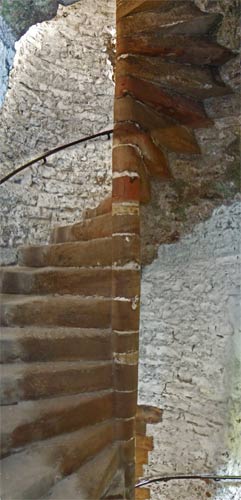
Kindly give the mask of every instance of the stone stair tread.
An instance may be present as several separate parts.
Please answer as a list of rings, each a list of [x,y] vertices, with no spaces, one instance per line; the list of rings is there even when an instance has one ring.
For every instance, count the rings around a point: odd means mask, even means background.
[[[79,241],[56,243],[45,245],[35,245],[23,246],[19,248],[19,265],[29,265],[34,267],[55,266],[87,267],[110,266],[111,264],[111,253],[109,250],[111,243],[111,237],[105,237],[103,238],[94,238],[89,241]]]
[[[112,385],[112,361],[84,361],[74,361],[18,363],[6,363],[1,366],[1,404],[13,404],[21,401],[41,399],[68,394],[74,394],[101,390],[110,389]]]
[[[28,295],[2,294],[1,299],[1,322],[2,326],[29,326],[27,325],[49,326],[82,327],[105,328],[110,326],[111,307],[111,303],[110,299],[103,297],[89,297],[74,295],[50,295],[46,296],[36,295]]]
[[[104,199],[103,199],[97,207],[93,208],[87,208],[85,211],[85,218],[89,218],[105,214],[111,212],[112,208],[112,196],[111,194]]]
[[[3,459],[1,464],[2,478],[2,489],[1,496],[2,500],[27,500],[41,498],[43,495],[46,499],[46,494],[55,483],[64,477],[77,471],[83,463],[102,450],[107,446],[111,444],[113,437],[113,428],[112,421],[108,421],[100,424],[67,434],[55,437],[32,445],[22,452],[17,453]]]
[[[82,466],[78,471],[60,481],[52,488],[50,493],[46,495],[46,499],[57,500],[64,500],[68,499],[75,500],[91,500],[101,498],[109,482],[116,471],[119,464],[118,451],[116,445],[112,445],[106,448],[93,458],[84,464]]]
[[[112,416],[112,407],[113,391],[110,389],[89,393],[69,395],[34,401],[24,401],[20,402],[16,405],[1,406],[1,434],[2,454],[3,456],[32,442],[46,439],[63,433],[70,432],[110,419]]]
[[[0,362],[3,363],[40,361],[71,361],[84,359],[95,360],[102,360],[111,359],[110,329],[85,328],[47,327],[35,327],[2,327],[0,333]]]
[[[64,242],[69,241],[85,241],[93,239],[106,237],[110,237],[112,233],[112,213],[108,213],[90,218],[84,220],[76,223],[63,226],[59,226],[53,229],[51,236],[51,242],[56,243]]]
[[[48,267],[38,268],[30,267],[13,266],[0,269],[0,288],[4,293],[37,294],[56,294],[65,295],[65,294],[89,296],[93,295],[106,296],[110,296],[111,292],[111,269],[105,269],[78,267]]]

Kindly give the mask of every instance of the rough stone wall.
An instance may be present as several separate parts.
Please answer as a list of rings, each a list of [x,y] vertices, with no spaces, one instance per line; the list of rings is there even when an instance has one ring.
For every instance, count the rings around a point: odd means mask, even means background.
[[[211,219],[196,226],[192,234],[173,244],[160,246],[157,259],[143,270],[142,283],[140,348],[140,368],[139,372],[140,390],[140,403],[155,405],[163,409],[163,422],[150,427],[148,433],[154,436],[154,447],[145,476],[163,473],[192,472],[241,473],[241,351],[240,322],[240,265],[241,203],[237,202],[229,206],[222,206],[215,211]],[[167,484],[152,486],[152,500],[195,500],[209,498],[217,500],[239,500],[241,496],[241,486],[207,484],[203,482],[173,481]]]
[[[67,7],[60,7],[55,19],[30,28],[28,32],[18,43],[17,52],[4,105],[1,112],[0,125],[1,176],[41,153],[56,146],[112,127],[113,85],[107,48],[111,37],[110,32],[115,23],[115,0],[97,0],[87,3],[81,0],[77,4]],[[80,220],[85,206],[95,206],[111,189],[111,142],[105,138],[74,147],[49,158],[44,165],[40,163],[1,186],[1,259],[5,264],[16,261],[16,249],[20,244],[45,242],[48,238],[53,225]]]

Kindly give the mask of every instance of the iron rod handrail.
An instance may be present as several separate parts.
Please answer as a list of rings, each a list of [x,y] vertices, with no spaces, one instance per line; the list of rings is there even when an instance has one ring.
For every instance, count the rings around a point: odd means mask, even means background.
[[[113,132],[113,128],[105,131],[94,134],[80,139],[78,139],[69,143],[66,143],[62,145],[52,149],[27,162],[8,174],[0,180],[0,185],[1,185],[8,180],[17,174],[35,163],[36,163],[42,160],[46,160],[46,158],[60,151],[80,143],[86,142],[93,139],[103,136],[107,135],[110,140],[110,136]]]
[[[205,474],[199,473],[201,474],[179,474],[173,475],[169,474],[148,478],[144,478],[139,481],[134,487],[137,488],[150,484],[158,482],[167,482],[173,480],[204,480],[202,481],[210,480],[217,481],[215,482],[222,481],[236,481],[241,482],[241,475],[235,476],[237,475],[221,475]]]

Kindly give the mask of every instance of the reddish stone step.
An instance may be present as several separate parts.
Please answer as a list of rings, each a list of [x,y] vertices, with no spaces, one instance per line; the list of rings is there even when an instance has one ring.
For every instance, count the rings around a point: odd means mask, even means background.
[[[83,241],[100,238],[110,237],[112,232],[112,219],[111,212],[91,219],[87,219],[79,223],[74,224],[66,226],[60,227],[55,228],[52,233],[51,242],[56,243],[72,241]]]
[[[133,0],[130,2],[126,2],[126,0],[117,0],[117,19],[126,16],[130,16],[134,14],[141,13],[145,13],[149,12],[154,14],[154,16],[158,16],[159,12],[162,17],[162,20],[159,19],[159,23],[168,26],[170,23],[179,22],[181,18],[182,22],[183,21],[191,19],[197,15],[200,15],[200,10],[193,4],[189,2],[178,0],[170,0],[167,2],[157,2],[157,0]]]
[[[38,441],[69,432],[79,430],[84,427],[98,423],[112,418],[113,410],[113,396],[112,391],[99,391],[92,393],[50,398],[44,400],[34,401],[20,402],[16,405],[9,405],[1,407],[1,452],[2,456],[6,456],[12,451],[24,446],[34,441]]]
[[[118,447],[113,445],[106,448],[100,453],[83,465],[79,470],[55,484],[48,495],[48,498],[52,500],[64,500],[68,499],[75,500],[90,500],[103,498],[106,488],[118,469],[119,464]]]
[[[43,269],[15,267],[5,267],[0,270],[0,292],[7,294],[32,294],[39,295],[56,294],[65,295],[63,294],[90,296],[97,295],[99,296],[110,297],[111,293],[111,269],[106,269],[64,268],[59,267],[55,268],[45,268]]]
[[[110,389],[112,385],[112,365],[111,361],[86,362],[82,361],[76,362],[60,362],[56,363],[52,362],[38,363],[24,363],[6,364],[2,366],[1,403],[6,405],[16,403],[20,401],[32,400],[79,393]]]
[[[128,93],[132,95],[138,100],[148,104],[154,108],[159,112],[176,119],[177,121],[184,125],[194,128],[208,127],[213,125],[213,122],[207,115],[203,104],[189,98],[182,96],[177,93],[173,93],[169,92],[158,85],[153,83],[129,76],[120,76],[116,84],[116,97],[122,97]],[[114,157],[115,163],[119,160]],[[132,131],[128,131],[129,134]]]
[[[232,92],[221,80],[217,73],[208,67],[198,67],[198,66],[164,62],[162,58],[158,57],[139,56],[131,55],[126,58],[118,61],[117,77],[125,75],[130,75],[137,78],[142,78],[148,81],[158,84],[169,91],[174,91],[180,94],[191,97],[198,100],[202,100],[211,97],[222,96]]]
[[[89,328],[108,328],[110,325],[111,314],[110,307],[110,300],[102,298],[84,298],[76,296],[27,296],[8,294],[10,295],[2,295],[1,308],[1,324],[4,326],[47,326],[51,327],[55,326]]]
[[[34,267],[54,266],[69,267],[88,267],[111,266],[111,251],[110,253],[111,238],[100,238],[82,242],[76,242],[37,246],[32,246],[20,247],[18,260],[20,265]]]
[[[116,121],[121,122],[128,122],[133,121],[140,125],[141,129],[149,131],[149,133],[155,143],[162,147],[163,146],[169,150],[181,153],[187,153],[196,154],[200,153],[200,149],[197,143],[195,136],[192,131],[183,126],[179,126],[174,120],[157,112],[151,107],[134,99],[130,96],[126,96],[115,100],[115,113]]]
[[[201,65],[221,65],[228,61],[232,54],[230,50],[208,39],[197,37],[188,36],[185,32],[181,34],[172,34],[170,29],[166,34],[164,30],[161,30],[158,37],[156,32],[137,34],[121,39],[118,45],[118,54],[127,53],[151,56],[158,56],[169,61],[179,62],[188,64]],[[178,30],[185,30],[184,26]]]
[[[177,3],[172,9],[166,10],[162,5],[161,12],[145,11],[139,12],[119,20],[117,24],[120,38],[139,35],[139,40],[141,44],[142,35],[147,33],[153,36],[153,43],[155,38],[165,37],[178,35],[195,36],[205,35],[216,28],[222,18],[218,13],[203,13],[192,4],[187,5],[180,7],[180,0],[179,1],[179,9]],[[171,1],[169,0],[169,3],[171,7]]]
[[[2,460],[1,467],[2,473],[1,492],[3,500],[23,500],[44,497],[57,481],[75,472],[80,468],[82,464],[96,455],[112,443],[113,436],[113,426],[111,421],[103,423],[74,432],[56,437],[47,440],[31,446],[25,451],[14,454]]]
[[[65,361],[88,360],[104,360],[111,359],[110,330],[106,329],[59,328],[37,327],[30,327],[18,328],[4,327],[1,329],[0,346],[0,363],[7,363],[21,361],[27,362],[42,361]]]
[[[94,217],[108,213],[110,213],[112,208],[112,196],[109,196],[103,200],[96,208],[90,209],[86,209],[85,214],[85,218],[89,218]]]

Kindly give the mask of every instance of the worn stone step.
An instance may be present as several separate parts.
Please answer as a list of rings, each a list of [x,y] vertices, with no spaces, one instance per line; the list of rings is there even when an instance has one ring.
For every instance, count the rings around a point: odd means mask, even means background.
[[[45,268],[41,269],[12,266],[13,267],[4,267],[0,269],[0,292],[7,294],[46,294],[56,294],[65,295],[63,294],[90,296],[99,296],[110,297],[111,293],[111,269],[90,269],[70,267]]]
[[[111,361],[100,361],[96,362],[86,361],[76,362],[61,362],[27,363],[5,364],[1,366],[1,377],[2,381],[0,391],[0,398],[1,404],[7,405],[16,403],[20,401],[33,400],[57,396],[74,394],[94,391],[108,389],[112,388],[112,365]]]
[[[26,401],[20,402],[16,405],[1,406],[1,456],[6,456],[35,441],[39,441],[69,432],[73,432],[87,426],[93,425],[112,418],[113,410],[113,394],[111,390],[108,391],[100,391],[91,393],[51,398],[37,401]]]
[[[174,62],[166,62],[160,57],[154,57],[129,55],[125,58],[118,61],[118,76],[129,75],[135,78],[140,78],[154,83],[159,85],[168,92],[173,91],[186,97],[191,97],[198,100],[226,95],[232,93],[231,89],[223,82],[217,72],[207,66],[188,65]]]
[[[95,208],[90,208],[85,210],[85,218],[89,218],[94,217],[108,213],[110,213],[112,209],[112,197],[111,195],[106,198]]]
[[[140,37],[140,42],[143,35],[147,33],[152,34],[154,42],[156,38],[165,37],[178,35],[193,36],[197,37],[203,35],[213,32],[222,19],[221,15],[217,13],[204,13],[189,3],[189,5],[178,9],[174,7],[167,11],[162,8],[160,12],[153,12],[143,11],[119,20],[118,25],[119,33],[120,37],[134,36],[139,35]]]
[[[152,32],[132,35],[121,39],[118,45],[118,54],[127,53],[161,57],[165,60],[197,65],[222,65],[230,59],[231,55],[231,51],[206,37],[195,37],[184,34],[172,34],[171,31],[166,34],[163,30],[159,32],[158,37],[156,32]],[[183,25],[181,29],[185,29]]]
[[[120,19],[122,17],[126,17],[127,21],[134,14],[145,13],[145,14],[149,13],[155,16],[161,16],[161,20],[159,17],[159,25],[167,26],[174,25],[178,22],[182,22],[186,21],[191,20],[197,16],[201,15],[200,9],[197,8],[195,4],[181,0],[170,0],[167,2],[158,2],[155,0],[133,0],[130,2],[126,2],[126,0],[117,0],[117,19]]]
[[[59,361],[94,360],[104,360],[111,359],[110,329],[94,329],[71,328],[25,327],[21,328],[17,327],[4,327],[1,329],[0,344],[0,363],[8,363],[22,361],[26,362]]]
[[[113,439],[113,425],[111,420],[97,425],[82,429],[82,430],[52,438],[30,446],[25,451],[14,454],[2,460],[1,465],[2,474],[1,489],[1,496],[2,500],[26,500],[42,498],[46,498],[46,495],[56,482],[78,470],[82,464],[102,451],[103,449],[111,444]]]
[[[57,326],[68,327],[91,328],[106,328],[110,327],[111,309],[110,299],[102,298],[85,298],[77,296],[28,296],[9,294],[3,294],[1,302],[1,325],[4,326]]]
[[[118,468],[119,463],[118,448],[114,445],[110,445],[93,458],[86,463],[76,472],[56,483],[51,490],[46,496],[46,499],[57,500],[64,500],[68,499],[75,500],[86,500],[101,499],[108,485]]]
[[[51,237],[51,242],[56,243],[72,241],[83,241],[100,238],[110,237],[112,233],[112,216],[111,212],[106,214],[97,216],[97,217],[87,219],[81,222],[67,226],[57,227],[53,230]]]
[[[100,238],[87,241],[55,244],[36,246],[24,246],[19,248],[18,259],[19,265],[34,267],[54,266],[69,267],[86,267],[111,266],[111,251],[110,253],[111,238]]]
[[[125,472],[123,468],[119,468],[116,473],[113,477],[111,482],[107,490],[103,496],[102,498],[108,500],[125,500],[126,497],[125,492]]]

